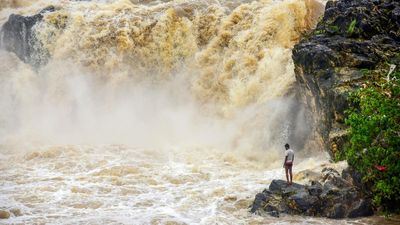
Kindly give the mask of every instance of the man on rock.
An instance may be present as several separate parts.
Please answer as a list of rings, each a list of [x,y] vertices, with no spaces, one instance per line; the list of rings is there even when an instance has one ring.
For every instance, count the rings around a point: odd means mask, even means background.
[[[294,160],[294,151],[291,149],[290,148],[289,144],[285,144],[285,158],[283,166],[285,169],[287,183],[290,185],[292,184],[292,176],[293,178],[292,172],[292,168]],[[290,180],[289,178],[290,175]]]

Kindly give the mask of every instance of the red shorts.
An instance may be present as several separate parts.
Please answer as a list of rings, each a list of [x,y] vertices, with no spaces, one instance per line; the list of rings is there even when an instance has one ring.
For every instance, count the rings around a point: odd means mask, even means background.
[[[292,162],[286,162],[285,164],[285,168],[290,169],[292,168],[293,164]]]

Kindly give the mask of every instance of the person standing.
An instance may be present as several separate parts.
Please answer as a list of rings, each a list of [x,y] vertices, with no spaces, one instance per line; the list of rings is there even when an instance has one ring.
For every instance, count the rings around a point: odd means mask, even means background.
[[[290,148],[289,144],[285,144],[285,158],[283,166],[285,169],[287,183],[290,185],[292,184],[292,176],[293,178],[292,172],[292,168],[294,160],[294,151],[291,149]]]

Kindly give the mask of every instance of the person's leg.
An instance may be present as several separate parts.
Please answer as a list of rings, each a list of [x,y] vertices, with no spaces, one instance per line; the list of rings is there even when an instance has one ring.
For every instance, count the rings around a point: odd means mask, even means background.
[[[287,183],[289,184],[288,170],[288,166],[285,165],[285,170]]]
[[[290,180],[290,184],[292,184],[292,179],[293,175],[292,174],[292,166],[289,167]]]

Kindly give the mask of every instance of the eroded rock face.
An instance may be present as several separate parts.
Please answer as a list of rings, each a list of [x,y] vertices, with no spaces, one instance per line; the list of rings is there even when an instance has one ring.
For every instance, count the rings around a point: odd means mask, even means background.
[[[352,177],[342,178],[340,173],[331,168],[326,168],[321,173],[321,179],[318,181],[312,181],[310,185],[303,185],[294,183],[291,185],[287,185],[286,181],[280,180],[273,180],[268,188],[257,194],[253,203],[250,212],[262,215],[268,215],[278,217],[280,213],[292,214],[310,216],[318,216],[338,219],[347,217],[350,218],[368,216],[373,215],[372,203],[370,199],[364,197],[358,188],[352,184]]]
[[[294,47],[293,54],[296,75],[298,96],[311,112],[308,120],[315,125],[316,139],[320,140],[330,151],[333,157],[347,140],[344,124],[344,112],[348,107],[347,97],[350,90],[358,89],[362,81],[369,78],[361,71],[379,69],[389,67],[385,62],[398,60],[398,54],[400,47],[400,1],[376,0],[371,1],[363,0],[340,0],[338,1],[329,1],[326,5],[324,17],[312,34]]]
[[[43,64],[45,59],[35,57],[37,51],[41,51],[40,44],[36,39],[34,33],[33,28],[36,24],[42,20],[43,14],[47,12],[51,12],[55,10],[54,6],[50,6],[40,11],[38,14],[31,16],[23,16],[14,14],[10,15],[8,20],[3,26],[1,30],[0,37],[1,35],[0,44],[1,47],[8,51],[13,52],[22,60],[27,63],[34,65],[38,65]]]

